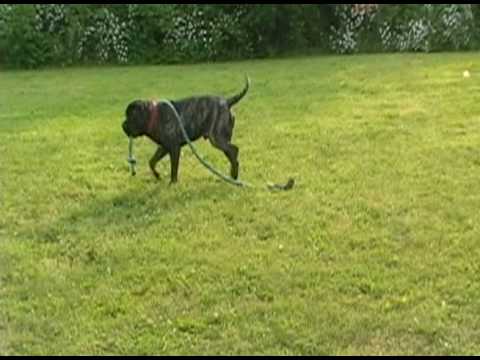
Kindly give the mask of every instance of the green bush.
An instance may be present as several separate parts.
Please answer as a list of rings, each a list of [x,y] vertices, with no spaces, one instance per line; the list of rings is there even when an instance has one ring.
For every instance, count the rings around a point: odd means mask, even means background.
[[[480,48],[480,5],[476,4],[471,4],[472,8],[474,27],[474,45],[476,48]]]
[[[393,5],[389,4],[347,4],[335,6],[335,14],[337,20],[336,25],[332,27],[330,42],[333,50],[339,53],[348,53],[373,50],[378,51],[416,51],[463,50],[473,48],[475,43],[474,38],[475,31],[472,5],[466,4],[445,4],[441,5],[425,4],[420,5],[414,4]]]
[[[173,20],[175,12],[175,5],[168,4],[158,5],[147,4],[147,5],[130,4],[126,6],[128,10],[127,21],[131,31],[129,41],[130,54],[129,61],[139,63],[151,63],[168,61],[170,57],[163,45],[164,39],[168,31],[173,25]]]
[[[248,57],[250,48],[246,37],[244,36],[245,32],[241,30],[241,19],[244,14],[243,8],[236,6],[232,6],[228,9],[221,7],[209,5],[185,5],[181,6],[177,6],[173,14],[173,22],[166,33],[163,43],[164,48],[171,59],[182,61],[215,60],[222,59],[230,59],[238,57],[240,49],[244,51],[241,57]]]
[[[423,5],[387,5],[380,8],[378,19],[379,28],[384,30],[382,38],[385,42],[384,47],[388,50],[394,50],[403,51],[407,50],[420,51],[427,51],[450,50],[468,49],[471,45],[473,29],[473,17],[470,5],[451,4],[439,5],[425,4]],[[388,42],[383,36],[389,36]]]
[[[48,64],[51,56],[48,50],[49,46],[47,39],[42,36],[35,28],[35,11],[33,7],[28,5],[17,5],[12,7],[2,28],[1,54],[3,54],[4,60],[8,65],[25,68],[34,68]]]
[[[445,4],[441,5],[423,4],[391,5],[387,4],[291,5],[266,4],[194,5],[163,4],[77,5],[47,4],[37,5],[2,5],[0,7],[0,62],[17,67],[33,68],[48,65],[64,65],[84,63],[116,63],[120,64],[213,61],[271,56],[314,49],[319,49],[341,53],[395,51],[427,51],[472,49],[480,47],[480,5]]]
[[[246,12],[242,28],[246,30],[253,48],[255,54],[260,56],[271,55],[275,55],[279,53],[305,49],[311,47],[320,47],[325,37],[321,36],[327,32],[329,25],[328,13],[331,15],[331,7],[327,5],[288,5],[245,5]]]
[[[4,56],[3,62],[20,67],[35,67],[47,64],[96,63],[144,63],[224,60],[265,56],[321,45],[322,34],[328,25],[323,27],[325,18],[323,10],[330,7],[322,5],[152,5],[55,5],[17,5],[0,7],[0,33],[5,33],[0,40]]]

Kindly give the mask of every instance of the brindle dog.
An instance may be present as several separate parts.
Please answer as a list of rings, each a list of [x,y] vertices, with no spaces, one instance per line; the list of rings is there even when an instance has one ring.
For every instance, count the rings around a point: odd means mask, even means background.
[[[203,96],[193,97],[171,102],[180,115],[189,138],[192,142],[202,137],[209,140],[214,147],[224,152],[231,165],[231,175],[233,179],[238,179],[239,167],[238,156],[239,148],[231,143],[235,119],[231,111],[232,107],[242,99],[248,91],[250,82],[247,77],[245,87],[240,93],[229,98],[214,96]],[[159,175],[155,168],[156,164],[169,153],[171,165],[171,184],[178,181],[178,171],[181,149],[186,143],[174,113],[166,103],[136,100],[129,104],[126,110],[126,119],[121,126],[128,137],[146,136],[159,145],[158,149],[150,160],[149,164],[154,176],[158,179]]]

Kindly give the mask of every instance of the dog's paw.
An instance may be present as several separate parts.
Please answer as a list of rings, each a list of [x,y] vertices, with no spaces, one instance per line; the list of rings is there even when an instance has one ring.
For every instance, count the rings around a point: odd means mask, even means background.
[[[238,180],[239,174],[239,163],[237,162],[235,166],[235,167],[232,168],[230,174],[231,176],[234,180]]]

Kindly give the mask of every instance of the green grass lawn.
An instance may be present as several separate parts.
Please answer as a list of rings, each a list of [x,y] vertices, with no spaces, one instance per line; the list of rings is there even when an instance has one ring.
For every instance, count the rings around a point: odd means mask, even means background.
[[[0,72],[0,354],[480,354],[480,53],[459,54],[316,57],[203,65],[140,67],[110,67]],[[178,185],[169,186],[169,159],[158,164],[162,178],[158,183],[149,172],[148,160],[156,148],[147,138],[136,141],[137,177],[130,177],[127,162],[127,140],[120,128],[127,102],[139,98],[178,98],[199,94],[231,95],[243,88],[245,72],[253,79],[250,93],[235,109],[237,119],[233,142],[240,147],[240,178],[260,184],[295,177],[298,185],[289,193],[235,188],[215,178],[198,163],[188,148],[183,148]],[[208,160],[228,174],[230,168],[225,156],[202,140],[196,143]],[[467,79],[461,75],[468,68],[473,76]]]

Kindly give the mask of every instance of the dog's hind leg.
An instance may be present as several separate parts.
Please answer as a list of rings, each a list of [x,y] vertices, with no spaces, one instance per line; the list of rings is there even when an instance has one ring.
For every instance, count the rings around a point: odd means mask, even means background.
[[[159,179],[159,174],[155,169],[156,164],[166,155],[167,155],[168,151],[162,147],[160,145],[157,150],[150,160],[149,163],[150,168],[152,172],[156,179]]]
[[[238,147],[223,139],[216,139],[210,136],[209,139],[212,145],[216,148],[223,151],[227,157],[231,165],[231,176],[234,180],[238,179],[239,169],[238,155],[239,151]]]
[[[231,141],[235,119],[232,113],[227,109],[223,110],[212,127],[208,137],[212,145],[216,148],[223,151],[231,165],[231,169],[230,173],[232,178],[236,180],[238,179],[239,169],[239,164],[238,160],[239,148],[231,143]]]

